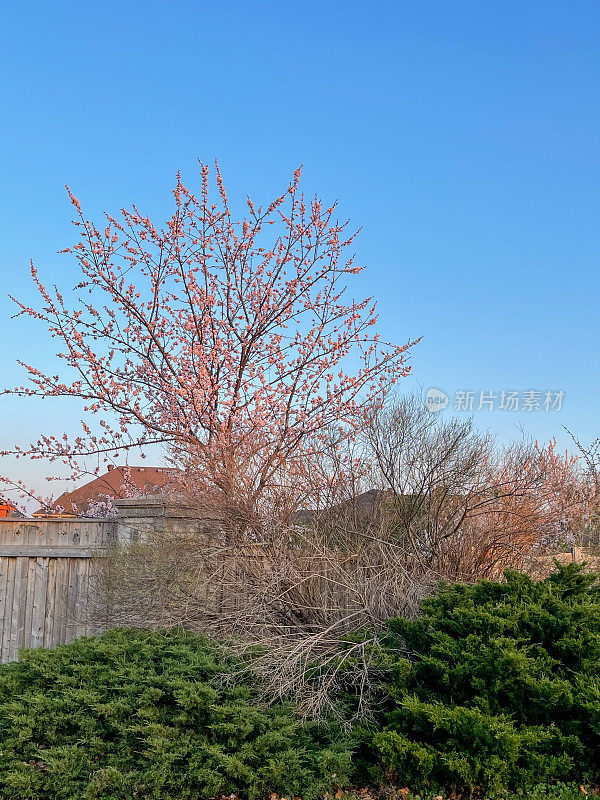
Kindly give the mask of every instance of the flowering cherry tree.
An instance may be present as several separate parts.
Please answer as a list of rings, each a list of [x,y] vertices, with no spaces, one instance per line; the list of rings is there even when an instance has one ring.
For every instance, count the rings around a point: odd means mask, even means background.
[[[47,288],[32,265],[31,272],[41,298],[38,308],[29,307],[16,300],[19,312],[45,324],[60,344],[63,375],[50,375],[27,363],[28,384],[6,392],[24,396],[71,397],[84,402],[85,416],[79,437],[44,435],[27,447],[16,447],[13,454],[66,462],[77,472],[83,460],[93,455],[110,462],[125,451],[161,444],[171,459],[206,490],[256,506],[263,498],[291,491],[298,500],[313,459],[334,440],[353,435],[365,409],[381,402],[392,385],[409,371],[405,358],[412,341],[400,346],[382,342],[374,328],[378,319],[372,299],[350,299],[346,283],[361,270],[348,250],[356,236],[337,220],[335,204],[328,207],[316,198],[307,203],[299,188],[300,169],[285,192],[264,208],[248,200],[244,219],[235,220],[216,164],[217,197],[209,200],[209,169],[202,165],[201,196],[195,196],[177,178],[174,215],[159,229],[134,206],[99,226],[85,217],[75,196],[69,191],[79,235],[77,243],[63,251],[76,257],[82,274],[71,301],[57,287]]]

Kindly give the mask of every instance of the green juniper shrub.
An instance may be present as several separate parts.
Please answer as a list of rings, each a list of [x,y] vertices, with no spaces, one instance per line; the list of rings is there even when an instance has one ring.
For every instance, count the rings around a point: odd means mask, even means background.
[[[204,638],[181,632],[161,633],[120,629],[93,638],[81,639],[52,651],[36,650],[22,652],[22,661],[0,666],[0,795],[3,799],[74,800],[142,798],[146,800],[196,800],[234,792],[253,799],[274,792],[312,797],[347,781],[351,763],[349,748],[333,726],[298,722],[291,705],[261,706],[250,680],[233,679],[240,665],[228,652]]]
[[[535,581],[523,574],[508,571],[505,581],[443,586],[438,594],[423,603],[423,614],[417,620],[395,619],[389,622],[389,632],[380,645],[385,677],[382,684],[386,697],[377,730],[364,733],[368,757],[379,762],[379,770],[416,790],[484,790],[492,794],[518,789],[526,791],[543,782],[600,782],[600,589],[597,578],[573,564],[557,567],[557,571],[542,581]]]
[[[526,791],[520,790],[515,792],[509,791],[504,791],[497,795],[483,797],[479,800],[586,800],[586,795],[596,799],[599,793],[597,788],[593,787],[586,788],[579,784],[556,784],[552,786],[541,784],[532,787]],[[351,791],[341,794],[341,800],[385,800],[427,800],[459,800],[455,794],[450,795],[446,794],[440,795],[435,789],[418,793],[411,792],[405,787],[398,788],[387,787],[382,791],[369,792],[369,790]],[[341,793],[336,793],[337,798]]]

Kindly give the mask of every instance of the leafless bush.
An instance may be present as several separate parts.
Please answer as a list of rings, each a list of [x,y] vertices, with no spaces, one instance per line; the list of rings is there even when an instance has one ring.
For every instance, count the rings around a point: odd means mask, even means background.
[[[412,557],[420,562],[424,570],[458,580],[471,580],[483,577],[498,577],[506,567],[523,568],[532,555],[543,547],[563,540],[581,514],[585,496],[581,489],[581,478],[573,459],[561,458],[555,453],[555,442],[544,448],[524,440],[499,449],[491,436],[474,431],[472,421],[444,420],[426,409],[418,396],[409,396],[394,407],[383,410],[374,415],[367,430],[367,437],[380,485],[390,498],[401,534],[405,538]]]
[[[572,433],[568,431],[576,447],[583,469],[583,477],[587,494],[587,513],[582,516],[581,523],[575,532],[574,539],[574,544],[584,549],[587,554],[596,557],[600,556],[600,436],[588,445],[585,444]]]

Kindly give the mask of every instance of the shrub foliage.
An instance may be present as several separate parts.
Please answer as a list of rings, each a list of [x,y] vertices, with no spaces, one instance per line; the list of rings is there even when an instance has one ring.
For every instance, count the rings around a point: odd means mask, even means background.
[[[569,781],[600,782],[600,588],[596,578],[575,565],[567,565],[541,582],[516,572],[507,572],[505,581],[443,587],[438,595],[425,601],[422,616],[415,620],[396,619],[389,622],[390,633],[381,648],[386,670],[386,705],[379,730],[372,735],[371,743],[383,769],[411,787],[468,788],[481,787],[489,791],[531,787],[542,782]]]
[[[342,747],[331,743],[331,731],[318,724],[300,724],[289,706],[260,707],[252,683],[233,679],[241,664],[208,640],[180,632],[156,633],[120,629],[92,639],[82,639],[53,651],[25,651],[21,662],[4,665],[0,670],[0,797],[69,800],[86,798],[192,800],[233,792],[252,798],[274,791],[311,796],[347,778],[350,756]]]

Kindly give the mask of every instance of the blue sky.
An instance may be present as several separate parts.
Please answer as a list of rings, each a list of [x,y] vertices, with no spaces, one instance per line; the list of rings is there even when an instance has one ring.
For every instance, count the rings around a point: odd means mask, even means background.
[[[11,320],[7,290],[26,300],[33,297],[27,270],[31,257],[49,283],[74,284],[70,259],[55,252],[72,242],[71,212],[63,187],[68,182],[91,217],[135,202],[157,218],[169,214],[173,177],[180,168],[187,183],[197,185],[197,160],[219,159],[230,194],[266,200],[287,183],[294,168],[303,163],[305,191],[340,200],[341,212],[363,229],[357,248],[358,261],[367,265],[358,290],[378,298],[383,334],[399,342],[423,335],[412,356],[413,376],[405,386],[438,387],[453,396],[459,390],[479,391],[565,391],[562,412],[476,411],[476,422],[506,440],[522,430],[543,441],[555,436],[565,446],[564,424],[589,441],[599,434],[598,413],[600,397],[598,299],[600,128],[600,5],[596,2],[311,2],[111,2],[6,3],[1,21],[4,76],[2,93],[0,231],[2,373],[6,386],[22,382],[14,359],[25,356],[42,366],[51,361],[53,346],[31,322]],[[30,403],[1,398],[0,446],[28,440],[38,432],[60,432],[72,423],[74,410],[61,402]],[[46,468],[12,465],[14,477],[37,478]]]

